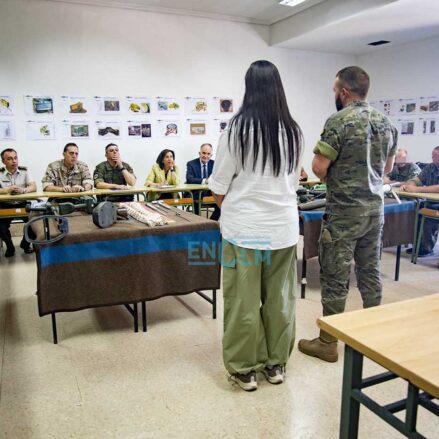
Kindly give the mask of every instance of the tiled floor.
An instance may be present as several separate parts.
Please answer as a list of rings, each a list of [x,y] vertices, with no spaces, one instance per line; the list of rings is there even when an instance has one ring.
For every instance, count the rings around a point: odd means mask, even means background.
[[[211,307],[196,295],[163,298],[148,304],[149,333],[133,333],[131,317],[122,306],[58,314],[59,345],[52,345],[50,317],[38,317],[36,295],[36,267],[34,256],[18,252],[13,259],[0,258],[0,438],[272,438],[338,438],[343,357],[336,363],[330,364],[303,355],[295,349],[289,362],[287,380],[283,385],[274,386],[261,379],[258,392],[246,393],[228,383],[221,356],[222,310],[220,294],[219,319],[211,320]],[[392,302],[439,292],[438,256],[421,259],[416,267],[403,255],[400,282],[393,282],[394,253],[386,251],[383,257],[384,303]],[[315,320],[321,313],[317,260],[313,259],[308,266],[308,286],[306,300],[297,299],[297,338],[316,336]],[[400,438],[399,434],[363,407],[360,418],[360,438]],[[369,393],[381,401],[392,401],[404,396],[405,383],[400,380],[384,384]],[[420,432],[429,438],[439,438],[439,423],[437,418],[421,409],[418,424]],[[348,308],[357,309],[362,306],[353,278]],[[365,373],[369,374],[382,369],[366,360]],[[437,344],[437,334],[424,334]]]

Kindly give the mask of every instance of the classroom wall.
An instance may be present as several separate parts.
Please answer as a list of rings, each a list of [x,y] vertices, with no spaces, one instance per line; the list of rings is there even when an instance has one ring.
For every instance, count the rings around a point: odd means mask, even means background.
[[[383,99],[415,98],[422,96],[439,96],[439,83],[438,79],[439,63],[439,39],[437,37],[415,43],[395,47],[383,48],[374,53],[358,57],[358,64],[367,70],[371,77],[371,88],[369,96],[370,100]],[[407,149],[412,161],[431,162],[431,152],[434,147],[439,145],[439,135],[415,135],[413,136],[400,136],[399,143],[400,147]]]
[[[237,101],[242,98],[245,73],[250,63],[258,59],[268,59],[277,65],[282,76],[291,112],[303,129],[306,142],[304,164],[309,171],[313,148],[327,116],[334,111],[332,84],[335,73],[341,68],[354,62],[355,57],[275,48],[268,46],[269,30],[267,26],[167,14],[36,0],[1,0],[0,5],[0,57],[2,64],[0,71],[0,95],[11,94],[16,98],[16,141],[0,141],[0,148],[11,147],[18,149],[21,164],[30,166],[40,189],[42,176],[48,163],[60,158],[64,144],[68,141],[58,128],[57,140],[27,141],[24,128],[25,121],[33,118],[24,114],[24,94],[49,94],[58,98],[63,95],[90,96],[169,96],[173,97],[198,96],[232,96]],[[219,134],[215,133],[205,137],[159,138],[136,140],[125,138],[118,140],[123,160],[132,165],[141,185],[160,150],[167,147],[175,150],[177,163],[184,169],[186,161],[196,157],[200,143],[207,141],[216,144]],[[104,159],[104,147],[108,140],[78,140],[80,159],[88,163],[92,172],[95,165]],[[56,112],[53,117],[58,125],[66,116]],[[90,120],[104,118],[90,114]],[[120,116],[120,120],[127,120],[127,116]]]

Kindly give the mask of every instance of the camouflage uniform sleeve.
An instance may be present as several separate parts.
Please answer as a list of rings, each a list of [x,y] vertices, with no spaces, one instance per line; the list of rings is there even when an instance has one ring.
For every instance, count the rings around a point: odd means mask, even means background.
[[[132,167],[127,163],[123,162],[123,166],[127,169],[127,171],[131,174],[137,179],[136,175],[135,175]]]
[[[314,154],[318,154],[323,156],[331,161],[335,161],[339,154],[341,142],[341,138],[340,131],[341,126],[339,122],[333,117],[331,117],[326,121],[325,126],[320,139],[313,150]]]
[[[412,179],[409,180],[412,181],[418,186],[423,186],[427,180],[428,178],[428,166],[426,166],[419,174]]]
[[[414,163],[412,163],[411,162],[410,167],[407,180],[415,180],[415,179],[421,172],[421,168],[420,170],[419,166]]]
[[[81,185],[83,186],[87,184],[90,184],[93,188],[93,180],[90,173],[88,165],[84,163],[82,169],[82,180]]]
[[[387,178],[392,181],[396,181],[397,179],[397,177],[396,166],[394,166],[391,171],[387,174]]]
[[[101,182],[105,182],[104,177],[104,173],[105,167],[106,166],[101,163],[96,166],[93,176],[94,183],[95,187],[97,184]]]
[[[56,185],[56,177],[55,170],[52,163],[47,166],[47,168],[45,174],[42,179],[42,187],[44,191],[47,186],[53,185]]]
[[[398,131],[394,125],[392,124],[392,129],[393,140],[393,144],[389,152],[388,156],[391,157],[395,155],[397,150],[398,144]]]

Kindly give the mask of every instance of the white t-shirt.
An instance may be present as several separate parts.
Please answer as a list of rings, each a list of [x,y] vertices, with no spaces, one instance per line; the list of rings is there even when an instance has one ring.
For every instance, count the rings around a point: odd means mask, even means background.
[[[285,248],[295,245],[299,238],[299,223],[296,192],[300,173],[300,165],[289,175],[283,147],[283,140],[280,132],[281,158],[281,171],[279,176],[273,176],[269,158],[264,173],[262,173],[262,151],[260,151],[255,171],[253,171],[253,156],[251,150],[248,155],[245,168],[242,167],[240,157],[237,153],[237,146],[233,135],[230,141],[230,150],[228,138],[229,133],[227,129],[220,138],[215,160],[213,172],[209,179],[209,188],[214,194],[225,195],[221,208],[221,214],[220,223],[223,239],[231,242],[238,246],[251,249],[272,250]]]

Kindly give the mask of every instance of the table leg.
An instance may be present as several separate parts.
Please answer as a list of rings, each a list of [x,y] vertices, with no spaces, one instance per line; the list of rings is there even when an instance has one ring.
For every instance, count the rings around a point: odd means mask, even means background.
[[[138,306],[137,302],[133,304],[133,308],[134,326],[134,332],[138,333]]]
[[[418,406],[419,402],[419,389],[413,385],[409,383],[408,386],[408,391],[406,407],[406,412],[405,423],[407,430],[411,433],[416,433],[417,413]]]
[[[399,280],[400,265],[401,251],[401,245],[398,245],[397,248],[396,262],[395,271],[395,276],[394,280],[397,281]]]
[[[356,439],[358,436],[358,430],[360,406],[359,402],[352,398],[352,389],[361,389],[362,379],[363,355],[353,349],[349,346],[345,344],[343,383],[341,408],[340,439]]]
[[[306,279],[307,263],[305,256],[305,249],[303,249],[302,261],[302,265],[301,284],[301,298],[304,299],[305,297],[306,283],[307,283]]]
[[[415,251],[417,243],[418,235],[417,226],[418,228],[418,221],[420,206],[421,201],[418,199],[416,199],[415,219],[414,224],[414,233],[412,247],[412,252],[411,263],[415,263],[414,259],[415,255]]]
[[[53,343],[56,344],[58,343],[57,334],[56,316],[55,313],[52,313],[52,325],[53,339]]]
[[[144,301],[142,301],[142,306],[141,304],[142,310],[142,320],[143,332],[147,332],[147,324],[146,307],[146,302]]]
[[[216,319],[217,303],[217,298],[216,289],[213,289],[212,292],[212,318],[215,319]]]

